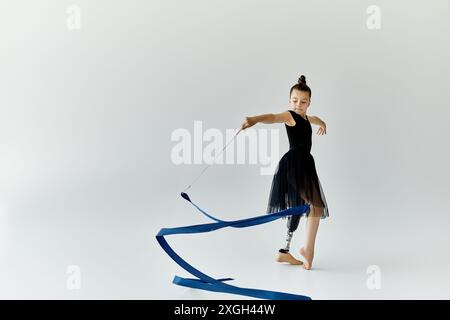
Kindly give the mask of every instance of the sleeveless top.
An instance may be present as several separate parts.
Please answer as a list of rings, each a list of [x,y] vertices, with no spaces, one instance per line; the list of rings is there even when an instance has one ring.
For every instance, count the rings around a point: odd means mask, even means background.
[[[300,148],[305,152],[310,153],[312,144],[312,128],[309,120],[305,120],[303,117],[292,110],[288,110],[291,114],[296,123],[296,126],[288,126],[286,123],[285,125],[289,141],[290,149],[296,148]]]

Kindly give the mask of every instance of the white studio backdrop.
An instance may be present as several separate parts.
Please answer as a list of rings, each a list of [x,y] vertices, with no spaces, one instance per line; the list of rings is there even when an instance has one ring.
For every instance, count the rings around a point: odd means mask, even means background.
[[[246,116],[287,111],[289,89],[303,73],[313,91],[309,114],[318,116],[327,123],[327,136],[318,136],[314,127],[312,152],[330,210],[330,219],[321,223],[316,247],[315,270],[308,272],[275,264],[274,255],[285,239],[284,220],[244,230],[223,230],[206,235],[176,236],[168,239],[178,253],[201,270],[215,277],[234,277],[236,285],[310,295],[314,299],[449,298],[448,253],[450,218],[449,190],[448,105],[450,3],[446,1],[294,1],[79,1],[18,1],[0,3],[0,66],[0,298],[65,299],[232,299],[237,297],[177,287],[171,283],[174,274],[190,277],[167,257],[154,238],[160,228],[210,222],[179,196],[181,191],[203,170],[212,132],[227,141],[225,132],[238,128]],[[238,164],[236,154],[225,162],[213,164],[188,192],[193,200],[215,216],[229,220],[264,214],[272,176],[262,172],[264,158],[275,164],[289,146],[283,124],[259,124],[250,129],[259,148],[251,152],[249,143],[244,148],[248,157]],[[178,163],[174,150],[180,144],[172,138],[177,131],[190,139],[191,162]],[[368,285],[371,265],[381,272],[381,287],[375,290]],[[298,248],[303,239],[304,220],[293,238],[292,248]],[[250,163],[250,155],[256,156],[256,163]],[[266,158],[259,154],[264,147]]]

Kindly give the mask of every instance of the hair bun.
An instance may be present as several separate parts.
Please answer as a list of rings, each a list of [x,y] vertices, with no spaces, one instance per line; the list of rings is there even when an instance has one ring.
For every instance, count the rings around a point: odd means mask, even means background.
[[[300,75],[302,76],[298,79],[298,84],[303,85],[301,84],[306,84],[306,79],[304,75]]]

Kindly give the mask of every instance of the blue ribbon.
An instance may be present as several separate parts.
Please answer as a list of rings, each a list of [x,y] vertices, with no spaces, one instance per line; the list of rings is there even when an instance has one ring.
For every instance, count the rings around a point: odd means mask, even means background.
[[[171,228],[162,228],[156,236],[158,242],[166,253],[179,265],[188,272],[198,278],[196,279],[175,276],[172,282],[177,285],[211,291],[235,294],[265,299],[278,300],[312,300],[308,296],[272,291],[248,288],[243,288],[223,283],[235,279],[229,278],[215,279],[203,273],[188,263],[177,254],[170,246],[163,236],[178,234],[201,233],[217,230],[225,227],[242,228],[263,224],[273,221],[286,216],[295,215],[301,215],[309,210],[309,204],[287,209],[276,213],[239,220],[231,221],[224,221],[211,216],[191,201],[187,193],[182,192],[181,196],[188,201],[207,217],[217,222],[213,223]]]

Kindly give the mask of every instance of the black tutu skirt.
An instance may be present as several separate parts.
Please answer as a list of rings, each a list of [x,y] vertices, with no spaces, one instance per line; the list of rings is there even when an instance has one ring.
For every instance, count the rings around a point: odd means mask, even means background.
[[[278,212],[290,208],[307,204],[312,205],[316,208],[315,215],[323,219],[329,216],[328,208],[324,194],[315,167],[314,159],[310,152],[300,146],[289,149],[281,158],[275,171],[271,187],[267,209],[267,214]],[[311,209],[302,215],[309,216]]]

